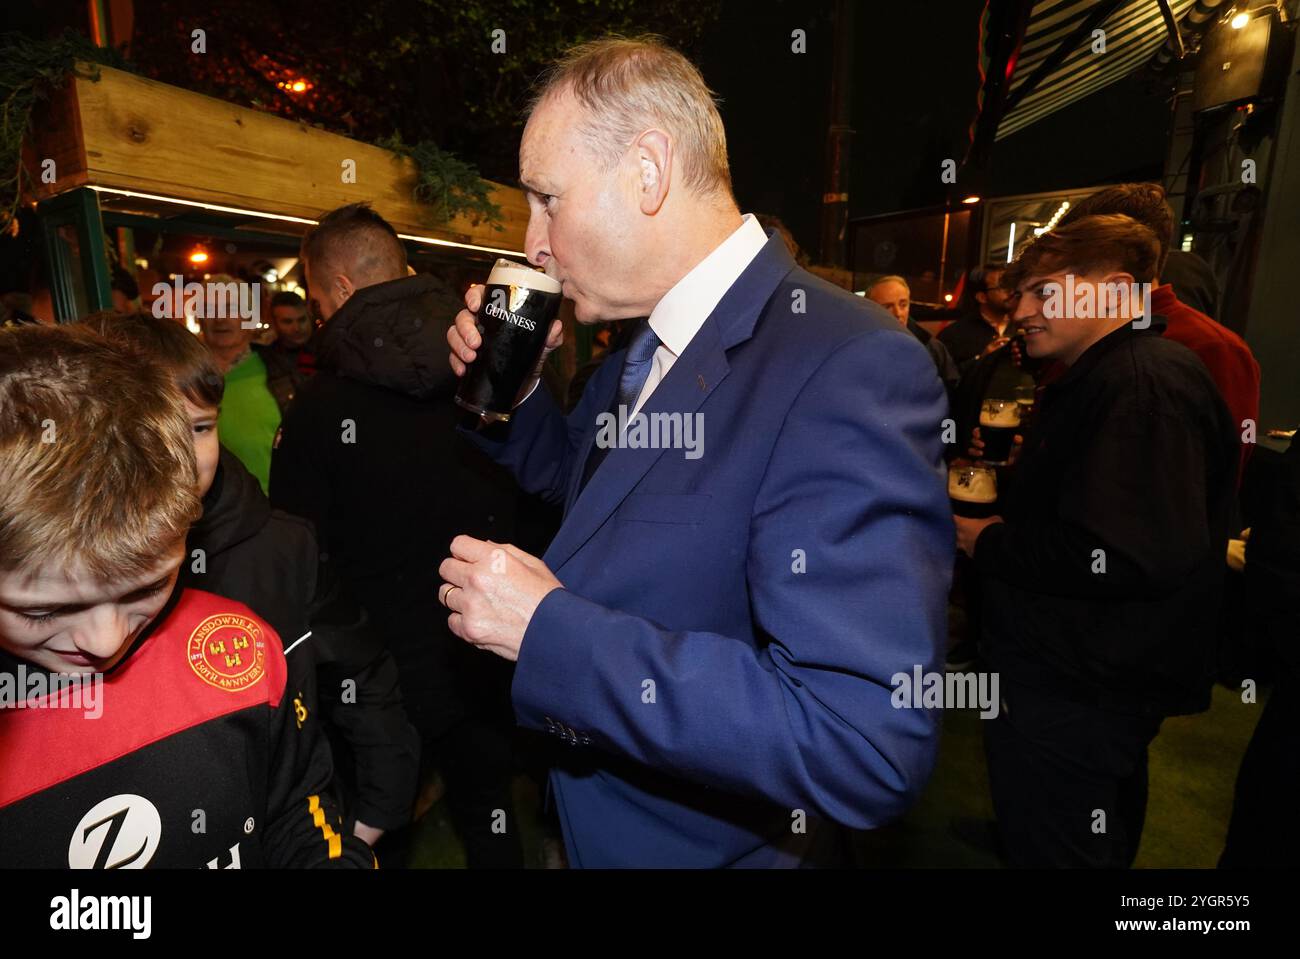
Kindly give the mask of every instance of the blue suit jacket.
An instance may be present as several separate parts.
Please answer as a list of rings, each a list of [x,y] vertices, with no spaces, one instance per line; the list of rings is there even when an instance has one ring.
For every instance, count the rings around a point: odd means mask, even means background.
[[[858,829],[877,827],[904,812],[927,781],[937,749],[938,713],[891,706],[892,675],[939,668],[955,539],[944,481],[940,421],[947,415],[944,392],[926,350],[886,312],[799,269],[775,235],[725,295],[641,411],[703,416],[703,455],[691,460],[682,449],[612,449],[580,496],[576,492],[600,414],[612,404],[624,354],[613,353],[592,378],[578,408],[566,419],[542,388],[516,410],[505,442],[475,439],[531,491],[566,505],[565,520],[543,560],[565,586],[545,596],[525,633],[512,689],[517,721],[573,744],[550,780],[574,866],[796,865],[812,826],[827,819]]]

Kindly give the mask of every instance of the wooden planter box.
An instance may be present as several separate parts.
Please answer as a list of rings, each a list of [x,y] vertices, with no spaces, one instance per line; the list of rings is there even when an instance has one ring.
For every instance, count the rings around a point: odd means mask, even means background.
[[[500,207],[502,231],[461,218],[440,225],[434,222],[430,207],[412,201],[415,165],[381,149],[303,124],[228,103],[109,68],[101,68],[98,82],[74,77],[35,117],[24,159],[37,185],[36,201],[82,186],[100,186],[313,220],[328,210],[353,202],[366,200],[401,233],[517,251],[522,251],[529,207],[520,189],[490,183],[493,201]],[[40,182],[40,163],[47,158],[55,159],[57,180],[49,185]],[[355,161],[355,183],[343,183],[344,160]],[[286,222],[284,232],[301,232],[303,225]]]

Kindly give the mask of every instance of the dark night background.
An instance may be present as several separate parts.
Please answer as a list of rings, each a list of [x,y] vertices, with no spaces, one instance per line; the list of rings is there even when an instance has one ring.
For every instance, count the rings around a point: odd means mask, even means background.
[[[807,251],[816,252],[825,162],[832,40],[830,0],[564,0],[545,6],[517,0],[447,3],[425,0],[359,4],[337,0],[236,0],[202,3],[179,0],[136,0],[130,57],[139,71],[163,81],[305,120],[370,142],[398,131],[408,142],[428,138],[475,164],[485,177],[514,183],[519,111],[529,81],[556,50],[607,30],[661,32],[695,59],[723,102],[736,191],[742,210],[779,215]],[[850,215],[859,216],[942,203],[946,196],[938,175],[943,158],[961,160],[977,107],[979,22],[984,0],[889,3],[864,1],[856,4]],[[1164,91],[1150,91],[1132,76],[998,143],[992,156],[990,195],[1070,188],[1160,174],[1169,123]],[[85,32],[83,0],[56,0],[42,5],[4,4],[5,27],[47,36],[68,24]],[[311,96],[294,98],[276,89],[273,77],[299,73],[317,83]],[[487,54],[490,31],[504,24],[512,46],[503,58]],[[189,30],[198,25],[208,30],[208,54],[190,53]],[[791,52],[791,31],[807,32],[807,53]]]

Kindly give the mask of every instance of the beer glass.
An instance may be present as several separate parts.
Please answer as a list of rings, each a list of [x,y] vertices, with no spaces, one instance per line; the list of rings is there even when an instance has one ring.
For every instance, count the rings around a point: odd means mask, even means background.
[[[506,259],[498,259],[488,277],[477,319],[482,339],[476,357],[463,378],[455,398],[457,404],[488,422],[509,421],[519,391],[530,376],[542,354],[550,327],[558,312],[562,298],[560,282],[542,272]]]
[[[995,470],[988,466],[977,464],[962,466],[950,466],[948,476],[948,493],[954,515],[976,519],[988,518],[996,513],[997,487]]]
[[[983,462],[995,465],[1004,465],[1008,463],[1015,435],[1020,426],[1020,407],[1015,399],[990,399],[985,400],[982,404],[979,421],[981,438],[984,445]]]

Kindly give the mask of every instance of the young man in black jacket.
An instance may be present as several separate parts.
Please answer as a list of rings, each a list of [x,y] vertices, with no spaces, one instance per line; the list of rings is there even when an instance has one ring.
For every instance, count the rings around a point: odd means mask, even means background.
[[[309,521],[271,508],[257,481],[236,456],[219,445],[217,421],[224,382],[208,352],[179,323],[150,316],[120,318],[97,314],[88,323],[108,338],[122,341],[171,372],[191,419],[203,512],[188,533],[180,584],[246,603],[275,629],[289,651],[315,664],[319,703],[337,760],[336,771],[348,797],[346,829],[372,845],[385,833],[410,822],[419,763],[419,741],[403,710],[396,665],[360,607],[345,593],[321,552]]]
[[[509,477],[455,431],[458,410],[452,399],[458,382],[447,366],[445,332],[460,303],[434,275],[409,275],[405,249],[390,225],[365,205],[355,204],[328,213],[304,239],[303,254],[312,298],[325,322],[317,337],[317,373],[301,389],[285,416],[272,458],[271,503],[276,507],[312,520],[340,578],[366,609],[397,661],[407,712],[422,737],[426,761],[441,771],[454,824],[465,843],[468,866],[522,867],[523,854],[511,796],[513,717],[509,701],[510,667],[495,657],[485,657],[450,634],[438,596],[438,566],[458,532],[507,543],[511,537],[517,488]]]
[[[1206,368],[1189,349],[1160,336],[1160,319],[1142,315],[1160,249],[1152,231],[1125,216],[1096,216],[1044,234],[1022,254],[1003,280],[1019,293],[1014,318],[1024,330],[1026,351],[1034,358],[1059,360],[1069,369],[1044,391],[1040,409],[1006,490],[1003,516],[978,521],[956,517],[959,549],[973,557],[984,585],[982,654],[1001,679],[1002,710],[984,729],[990,781],[1003,848],[1013,866],[1128,867],[1137,853],[1147,801],[1147,749],[1165,717],[1208,709],[1214,669],[1214,631],[1222,588],[1238,448],[1231,418]]]

